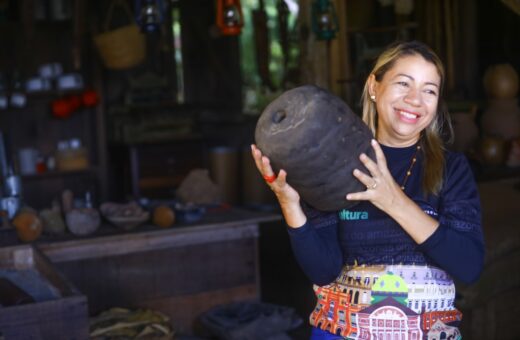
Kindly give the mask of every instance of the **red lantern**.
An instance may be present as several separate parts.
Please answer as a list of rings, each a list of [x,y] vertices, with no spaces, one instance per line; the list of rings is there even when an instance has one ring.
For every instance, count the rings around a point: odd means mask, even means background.
[[[223,35],[239,35],[243,26],[243,15],[240,3],[240,0],[217,0],[216,23],[217,26]]]
[[[62,99],[57,99],[52,102],[52,113],[54,117],[63,119],[69,117],[72,111],[69,103],[68,100],[63,99],[61,98]]]
[[[82,102],[85,107],[91,107],[95,106],[98,102],[99,99],[96,91],[94,90],[85,90],[82,94]]]
[[[73,112],[77,110],[81,107],[82,103],[82,101],[79,95],[71,95],[67,97],[66,98],[66,99],[68,102],[70,109],[71,112]]]

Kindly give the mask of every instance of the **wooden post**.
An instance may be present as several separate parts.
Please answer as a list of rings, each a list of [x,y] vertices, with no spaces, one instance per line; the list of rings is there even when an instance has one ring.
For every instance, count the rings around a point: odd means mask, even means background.
[[[346,92],[344,88],[347,84],[342,80],[351,78],[349,70],[350,63],[348,49],[348,41],[346,13],[346,0],[333,0],[334,6],[335,7],[338,19],[339,30],[336,39],[333,40],[330,45],[330,88],[332,92],[346,100]]]

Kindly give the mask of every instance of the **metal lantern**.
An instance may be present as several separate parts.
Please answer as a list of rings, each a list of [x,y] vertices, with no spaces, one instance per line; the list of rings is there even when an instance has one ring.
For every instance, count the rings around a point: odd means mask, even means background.
[[[338,30],[338,22],[336,12],[333,4],[328,0],[315,0],[312,6],[312,26],[313,30],[316,35],[318,40],[329,40],[334,39]]]
[[[224,35],[239,35],[244,23],[243,19],[243,15],[241,7],[240,0],[217,0],[216,24],[220,31]]]
[[[163,0],[136,0],[135,4],[136,10],[137,21],[143,32],[148,33],[159,31],[160,26],[163,22],[165,15],[165,8]]]

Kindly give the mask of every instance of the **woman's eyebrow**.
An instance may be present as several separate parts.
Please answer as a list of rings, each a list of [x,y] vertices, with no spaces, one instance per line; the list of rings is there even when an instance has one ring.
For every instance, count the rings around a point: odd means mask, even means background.
[[[411,80],[415,81],[415,79],[411,76],[407,74],[401,73],[397,74],[396,75],[394,78],[399,76],[403,76],[409,78]],[[436,83],[434,82],[426,82],[427,85],[430,85],[438,87],[440,86]]]

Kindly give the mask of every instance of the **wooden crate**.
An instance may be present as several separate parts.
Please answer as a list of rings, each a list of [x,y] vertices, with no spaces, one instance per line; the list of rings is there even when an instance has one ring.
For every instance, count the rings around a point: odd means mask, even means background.
[[[51,339],[55,340],[64,339],[70,340],[75,339],[88,339],[89,333],[87,300],[85,296],[81,294],[57,271],[46,257],[35,248],[29,245],[24,245],[0,248],[0,275],[13,283],[27,293],[32,296],[35,302],[8,306],[0,306],[0,339]]]

